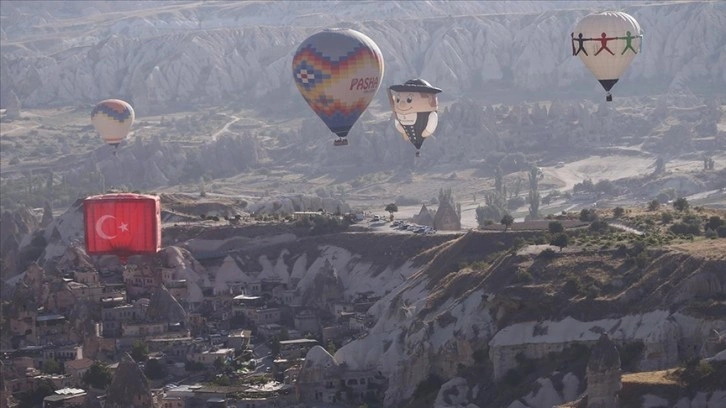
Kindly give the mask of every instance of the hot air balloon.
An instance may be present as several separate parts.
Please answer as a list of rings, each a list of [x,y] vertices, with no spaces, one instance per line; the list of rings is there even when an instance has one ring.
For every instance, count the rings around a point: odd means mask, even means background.
[[[161,245],[161,220],[160,215],[161,209],[159,196],[127,193],[112,193],[88,197],[83,201],[84,209],[85,238],[86,250],[89,255],[115,255],[119,257],[124,265],[128,256],[146,254],[152,254],[157,253]]]
[[[392,107],[395,126],[400,133],[416,147],[416,157],[420,157],[420,149],[425,138],[434,133],[438,123],[438,101],[437,96],[442,90],[433,86],[423,79],[414,79],[406,81],[403,85],[394,85],[389,88],[389,100]]]
[[[367,36],[357,31],[349,29],[329,29],[317,33],[304,40],[295,53],[292,64],[293,78],[298,89],[311,108],[322,120],[329,129],[339,137],[333,144],[339,146],[348,144],[347,137],[349,131],[369,105],[380,86],[384,71],[384,61],[378,46]]]
[[[572,48],[573,55],[578,56],[607,92],[606,101],[612,101],[611,89],[631,63],[636,55],[640,52],[643,33],[637,21],[631,16],[623,12],[606,11],[585,16],[577,25],[571,34]]]
[[[91,120],[96,130],[104,141],[115,148],[127,137],[130,128],[133,123],[135,116],[134,111],[130,104],[124,101],[117,99],[108,99],[100,102],[93,109],[91,115]]]

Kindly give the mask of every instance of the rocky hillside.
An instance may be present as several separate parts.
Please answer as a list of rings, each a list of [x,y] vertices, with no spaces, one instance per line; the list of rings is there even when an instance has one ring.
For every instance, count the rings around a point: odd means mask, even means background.
[[[570,56],[569,33],[578,20],[593,9],[589,2],[446,2],[387,2],[384,8],[369,2],[335,2],[309,8],[309,4],[288,8],[274,2],[249,2],[233,4],[226,2],[181,3],[174,7],[150,1],[133,10],[115,14],[115,3],[100,2],[97,7],[30,7],[21,2],[7,2],[2,10],[3,18],[0,94],[5,98],[13,90],[25,107],[90,104],[113,95],[130,101],[140,116],[203,104],[219,105],[234,102],[247,107],[304,111],[308,108],[292,84],[290,69],[292,54],[298,44],[308,36],[332,24],[366,32],[380,47],[386,62],[385,85],[420,76],[445,90],[442,101],[475,95],[486,100],[531,98],[537,95],[546,99],[559,95],[598,95],[599,86],[576,58]],[[646,33],[642,52],[615,91],[616,95],[692,88],[705,91],[723,88],[726,83],[726,5],[722,2],[617,3],[617,7],[637,18]],[[384,92],[379,92],[378,101],[387,109]]]
[[[291,224],[223,225],[201,220],[167,225],[164,230],[165,249],[159,255],[165,268],[174,269],[195,284],[190,302],[200,301],[205,287],[216,293],[253,278],[285,282],[299,297],[300,304],[317,307],[331,299],[380,298],[367,311],[373,323],[365,335],[343,346],[334,356],[336,367],[379,371],[390,380],[384,397],[386,407],[458,406],[481,407],[545,407],[574,400],[586,392],[585,368],[590,348],[604,332],[617,344],[623,371],[633,373],[676,368],[695,358],[710,357],[726,348],[722,337],[713,336],[726,330],[726,239],[672,239],[669,244],[658,244],[656,232],[644,239],[613,231],[609,234],[570,230],[574,241],[563,251],[535,244],[548,239],[539,231],[488,231],[427,235],[404,235],[353,230],[317,235]],[[52,275],[57,260],[68,254],[67,247],[78,244],[80,229],[76,208],[53,221],[34,244],[42,253],[37,262]],[[639,383],[626,389],[630,400],[636,392],[653,394],[667,401],[683,399],[685,394],[672,387],[664,395]],[[722,394],[714,393],[697,397],[715,403]],[[598,240],[594,247],[574,239],[579,236]],[[181,202],[167,197],[166,204]]]

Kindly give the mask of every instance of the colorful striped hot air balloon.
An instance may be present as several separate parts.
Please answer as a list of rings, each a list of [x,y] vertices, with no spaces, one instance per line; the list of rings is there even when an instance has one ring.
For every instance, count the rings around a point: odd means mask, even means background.
[[[93,109],[91,115],[91,120],[96,130],[104,141],[108,144],[116,148],[127,136],[135,117],[134,111],[130,104],[124,101],[117,99],[109,99],[99,102]]]
[[[346,137],[352,127],[367,108],[380,86],[384,71],[384,61],[379,48],[369,37],[357,31],[349,29],[329,29],[315,34],[303,41],[295,53],[292,64],[293,77],[296,85],[305,100],[331,131],[340,138],[334,142],[335,146],[348,144]]]

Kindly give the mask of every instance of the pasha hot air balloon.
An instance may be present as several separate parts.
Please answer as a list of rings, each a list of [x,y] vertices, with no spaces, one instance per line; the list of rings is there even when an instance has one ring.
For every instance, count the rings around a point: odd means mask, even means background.
[[[302,42],[293,56],[292,71],[295,84],[305,100],[331,131],[339,137],[333,144],[339,146],[348,144],[346,137],[352,127],[367,108],[380,86],[384,71],[384,62],[379,47],[367,36],[357,31],[349,29],[329,29],[314,34]]]
[[[157,253],[161,245],[161,220],[160,215],[161,209],[159,197],[155,196],[129,193],[114,193],[88,197],[83,201],[84,211],[85,237],[86,250],[89,255],[117,255],[125,265],[127,256],[146,254],[152,254]]]
[[[623,12],[608,11],[586,15],[576,26],[571,34],[572,50],[573,55],[578,56],[607,92],[606,101],[612,101],[611,89],[630,65],[637,54],[640,53],[643,34],[639,24],[633,17]]]
[[[133,109],[129,103],[118,99],[108,99],[100,102],[93,109],[91,115],[91,120],[96,130],[104,141],[115,148],[126,138],[135,118],[135,114]]]
[[[425,138],[433,134],[438,124],[438,101],[437,96],[442,90],[433,86],[423,79],[411,79],[400,85],[389,86],[389,99],[393,112],[395,126],[405,139],[409,140],[416,148],[416,157],[420,157],[420,150]]]

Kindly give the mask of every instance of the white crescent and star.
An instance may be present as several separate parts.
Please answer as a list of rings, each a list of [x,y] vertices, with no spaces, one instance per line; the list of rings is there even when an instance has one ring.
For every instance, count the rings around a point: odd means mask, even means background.
[[[103,224],[106,220],[111,219],[116,219],[116,217],[111,215],[103,215],[96,221],[95,226],[95,231],[97,235],[101,238],[106,240],[110,240],[116,238],[117,234],[112,235],[106,234],[103,230]],[[128,232],[128,223],[123,222],[117,227],[123,232]]]

